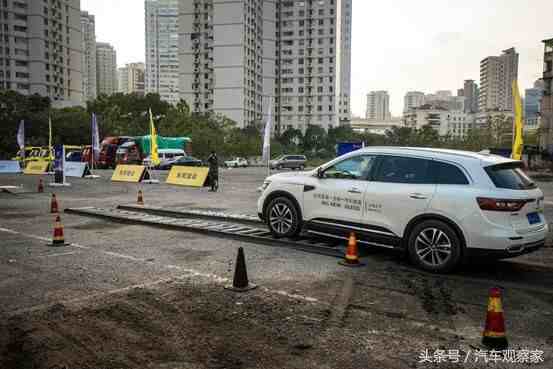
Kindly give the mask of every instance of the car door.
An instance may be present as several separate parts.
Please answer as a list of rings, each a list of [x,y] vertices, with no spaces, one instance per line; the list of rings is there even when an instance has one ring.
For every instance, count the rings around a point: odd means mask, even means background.
[[[385,155],[379,157],[377,167],[364,195],[363,223],[374,225],[379,234],[393,238],[402,237],[405,228],[411,219],[425,212],[428,208],[432,198],[435,194],[436,188],[435,182],[430,170],[431,159],[403,156]]]
[[[352,227],[360,223],[363,211],[363,203],[364,195],[367,185],[367,179],[377,156],[364,154],[350,157],[324,169],[318,177],[312,181],[313,185],[306,185],[304,191],[304,212],[303,217],[306,222],[306,228],[313,233],[319,232],[333,234],[347,234]]]

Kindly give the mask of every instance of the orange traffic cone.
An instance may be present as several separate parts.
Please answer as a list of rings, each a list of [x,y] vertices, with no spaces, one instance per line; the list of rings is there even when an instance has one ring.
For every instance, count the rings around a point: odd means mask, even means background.
[[[353,267],[357,267],[366,265],[359,260],[357,242],[356,237],[354,232],[351,232],[348,240],[348,244],[346,252],[345,259],[340,261],[339,264],[346,266]]]
[[[47,246],[54,246],[56,247],[69,245],[65,242],[64,238],[64,235],[63,226],[61,223],[61,219],[59,215],[57,215],[55,221],[53,236],[52,242]]]
[[[51,213],[57,213],[59,212],[58,208],[58,204],[57,199],[55,194],[52,194],[51,203]]]
[[[41,177],[39,180],[39,182],[37,192],[39,193],[43,193],[44,191],[44,187],[43,182]]]
[[[501,299],[501,292],[499,288],[495,287],[490,289],[485,327],[483,334],[482,344],[491,349],[502,350],[506,349],[508,346],[508,342],[505,331],[505,325]]]
[[[137,204],[140,205],[144,205],[143,195],[142,190],[140,190],[138,191]]]

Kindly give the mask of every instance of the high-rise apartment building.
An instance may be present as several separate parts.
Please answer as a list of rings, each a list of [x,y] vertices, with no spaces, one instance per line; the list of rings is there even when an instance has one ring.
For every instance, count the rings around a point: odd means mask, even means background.
[[[60,106],[82,104],[83,100],[82,81],[82,39],[80,21],[80,0],[29,1],[13,0],[1,0],[2,15],[0,22],[0,89],[10,89],[26,95],[33,94],[50,97],[54,105]]]
[[[222,114],[244,126],[261,122],[270,105],[274,107],[277,103],[269,101],[273,95],[275,72],[275,25],[276,9],[275,2],[259,0],[220,1],[202,0],[189,1],[180,0],[179,36],[180,40],[180,86],[181,96],[195,112],[213,112]]]
[[[81,16],[80,20],[81,24],[83,56],[82,59],[82,83],[83,97],[85,101],[94,100],[97,96],[97,77],[96,54],[95,18],[93,15],[85,11],[81,11]]]
[[[410,109],[419,107],[423,105],[424,105],[425,98],[425,94],[423,92],[415,91],[409,91],[411,92],[407,92],[404,98],[404,113],[408,112]]]
[[[342,0],[308,1],[277,1],[277,74],[275,91],[278,97],[277,120],[282,130],[290,127],[304,129],[311,124],[327,128],[350,122],[351,36],[352,0]]]
[[[179,27],[178,23],[179,19],[179,0],[145,0],[146,55],[145,90],[146,93],[158,93],[164,101],[175,104],[179,101]],[[200,0],[185,0],[184,3],[189,4],[195,4]],[[213,3],[213,0],[199,2]]]
[[[371,91],[367,96],[366,119],[371,120],[376,120],[383,121],[390,120],[391,116],[389,103],[390,101],[390,97],[387,91]]]
[[[479,93],[478,85],[472,80],[464,80],[464,87],[459,91],[462,91],[462,95],[465,99],[464,106],[464,113],[478,113]]]
[[[181,0],[179,25],[181,97],[187,101],[194,111],[221,113],[236,121],[241,127],[263,122],[271,105],[276,126],[282,130],[289,128],[305,129],[311,124],[327,128],[349,121],[350,114],[351,14],[351,0],[295,1],[252,0]]]
[[[108,43],[98,42],[96,45],[97,57],[96,55],[97,63],[97,91],[98,95],[104,94],[109,96],[117,92],[118,88],[116,53],[115,49]]]
[[[491,56],[482,60],[480,64],[480,84],[479,109],[481,112],[492,111],[513,111],[512,82],[518,78],[518,62],[519,56],[513,47],[507,50],[504,50],[502,56]]]
[[[533,118],[539,115],[540,109],[540,105],[543,93],[543,88],[535,87],[533,88],[525,89],[524,102],[524,118]]]
[[[135,93],[143,96],[145,91],[144,87],[145,75],[145,67],[144,63],[131,63],[123,67],[118,69],[118,92],[124,93],[126,94]]]
[[[540,108],[541,124],[543,128],[543,134],[540,139],[541,139],[540,145],[544,148],[546,148],[550,155],[553,154],[553,37],[552,39],[544,40],[544,59],[543,82],[543,96],[541,102]]]

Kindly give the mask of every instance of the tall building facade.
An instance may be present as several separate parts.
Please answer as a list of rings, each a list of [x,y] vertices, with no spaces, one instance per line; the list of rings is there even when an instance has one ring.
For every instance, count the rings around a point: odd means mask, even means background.
[[[180,100],[179,91],[179,0],[145,0],[146,57],[145,88],[145,93],[158,93],[164,101],[175,104]],[[199,2],[206,3],[212,3],[215,1],[184,0],[183,2],[189,5],[195,4]]]
[[[367,96],[366,119],[371,120],[378,120],[383,121],[390,120],[391,116],[389,103],[390,101],[390,97],[387,91],[371,91]]]
[[[275,74],[275,2],[259,0],[220,1],[202,0],[191,1],[181,0],[179,25],[180,83],[181,96],[195,112],[213,112],[222,114],[235,121],[242,126],[248,126],[262,121],[270,106],[276,106],[275,101],[270,101],[273,94]]]
[[[410,109],[419,107],[423,105],[424,105],[425,98],[425,94],[423,92],[415,91],[409,91],[411,92],[407,92],[404,98],[404,113],[408,112]]]
[[[348,122],[350,117],[351,9],[351,0],[298,1],[251,0],[181,0],[179,25],[180,83],[181,97],[189,103],[194,111],[221,113],[236,121],[241,126],[262,123],[265,119],[270,106],[273,111],[273,118],[278,129],[294,128],[304,130],[311,124],[326,128]]]
[[[117,92],[118,86],[116,52],[114,48],[108,43],[98,42],[96,45],[97,57],[96,55],[97,63],[97,91],[98,95],[104,94],[109,96]]]
[[[34,94],[50,97],[54,105],[62,106],[83,104],[82,79],[82,38],[80,22],[80,0],[51,1],[49,2],[39,1],[2,0],[1,7],[3,15],[0,19],[0,89],[14,90],[25,95]]]
[[[543,129],[543,134],[540,139],[540,143],[543,148],[546,148],[550,155],[553,154],[553,37],[552,39],[544,40],[544,60],[543,83],[543,95],[540,107],[541,122]]]
[[[493,111],[513,111],[512,82],[518,79],[518,64],[519,56],[513,47],[507,50],[504,50],[502,56],[491,56],[482,60],[480,64],[480,83],[479,108],[480,112]]]
[[[461,89],[462,95],[465,99],[464,106],[464,113],[478,113],[479,97],[479,89],[477,83],[473,80],[465,80],[464,83],[463,89]]]
[[[524,118],[533,118],[539,115],[540,109],[540,105],[543,93],[543,89],[534,87],[535,88],[525,89],[524,106]]]
[[[95,16],[85,11],[81,11],[81,16],[80,20],[81,24],[83,56],[82,59],[82,85],[83,97],[85,101],[95,100],[97,96],[97,78],[96,55]]]
[[[144,63],[130,63],[123,67],[118,69],[118,92],[127,94],[134,93],[143,96],[145,92],[145,67]]]

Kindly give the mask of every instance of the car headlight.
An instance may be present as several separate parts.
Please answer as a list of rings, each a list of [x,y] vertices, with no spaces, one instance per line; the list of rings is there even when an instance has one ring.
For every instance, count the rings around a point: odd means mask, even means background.
[[[258,191],[261,192],[265,191],[268,187],[270,185],[271,181],[264,181],[261,187],[258,188]]]

